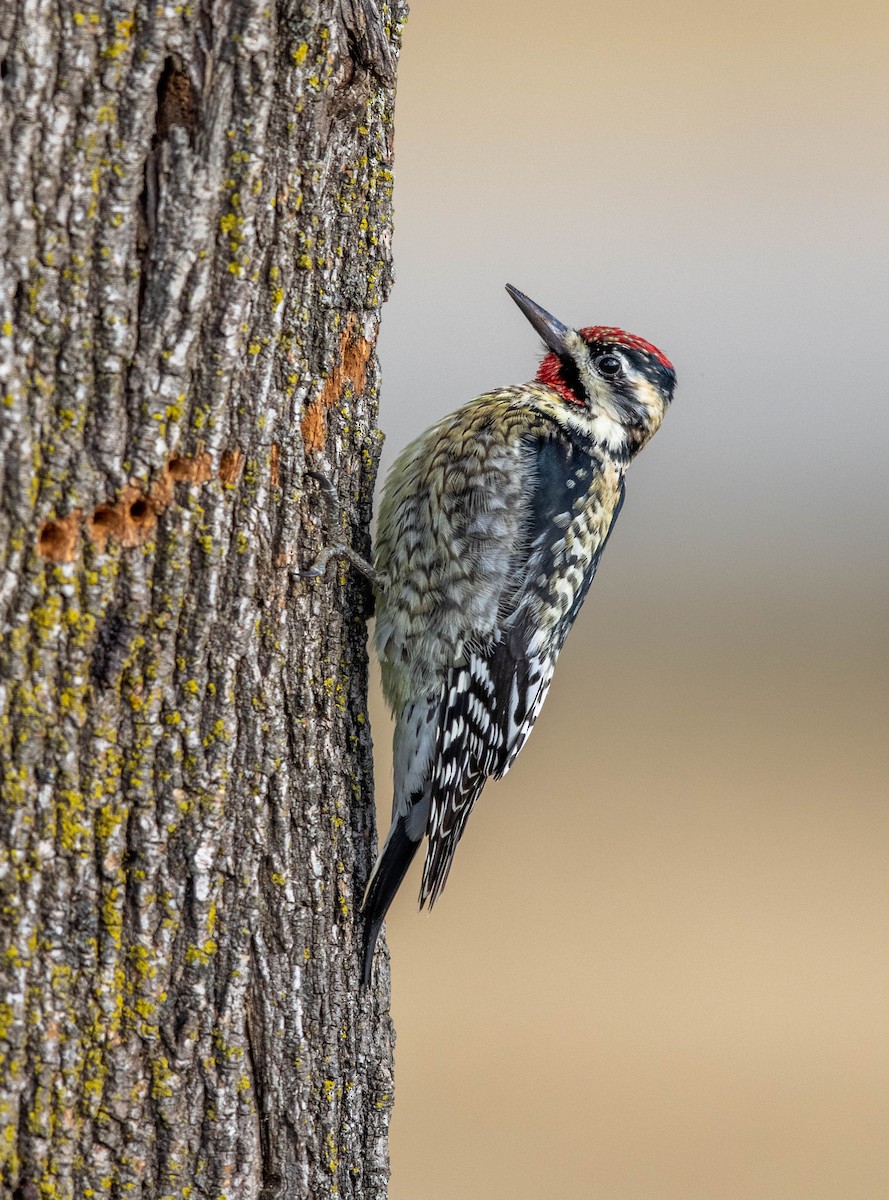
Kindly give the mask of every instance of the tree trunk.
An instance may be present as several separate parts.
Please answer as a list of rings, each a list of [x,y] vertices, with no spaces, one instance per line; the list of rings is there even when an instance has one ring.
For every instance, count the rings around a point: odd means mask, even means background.
[[[287,565],[307,565],[323,540],[324,510],[315,485],[302,483],[307,462],[333,478],[344,508],[343,538],[365,552],[378,447],[376,329],[390,282],[392,116],[395,61],[406,8],[397,0],[198,0],[189,5],[21,0],[0,10],[0,726],[2,854],[0,858],[0,1194],[24,1200],[69,1197],[296,1198],[385,1196],[392,1065],[386,970],[373,996],[360,996],[356,905],[374,853],[371,741],[366,716],[366,585],[352,573],[309,583],[293,579]]]

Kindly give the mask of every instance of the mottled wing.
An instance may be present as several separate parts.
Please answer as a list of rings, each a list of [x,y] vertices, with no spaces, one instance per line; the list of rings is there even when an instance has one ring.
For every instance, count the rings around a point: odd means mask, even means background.
[[[431,785],[428,844],[420,901],[433,903],[444,886],[458,842],[472,808],[488,777],[505,775],[534,726],[552,679],[557,656],[593,579],[598,562],[623,499],[622,484],[608,486],[599,476],[596,460],[566,440],[554,437],[529,443],[535,485],[527,497],[522,536],[516,545],[501,602],[497,634],[487,645],[468,648],[464,662],[451,669],[444,694]]]

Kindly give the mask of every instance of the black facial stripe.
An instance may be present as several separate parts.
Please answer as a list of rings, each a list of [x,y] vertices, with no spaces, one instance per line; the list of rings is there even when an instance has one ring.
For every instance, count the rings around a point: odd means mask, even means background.
[[[574,359],[569,355],[564,355],[559,357],[562,379],[571,392],[575,394],[582,402],[589,404],[589,396],[586,388],[582,380],[578,366]]]

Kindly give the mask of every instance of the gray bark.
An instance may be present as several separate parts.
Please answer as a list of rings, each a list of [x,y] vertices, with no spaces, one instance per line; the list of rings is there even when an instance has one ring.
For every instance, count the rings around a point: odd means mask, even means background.
[[[341,568],[326,582],[292,580],[288,566],[308,563],[322,541],[324,510],[303,468],[322,468],[335,482],[344,510],[341,537],[365,552],[378,450],[376,329],[390,279],[393,76],[406,8],[372,0],[194,0],[194,4],[19,0],[0,11],[0,522],[0,1195],[26,1200],[62,1197],[384,1197],[393,1045],[385,966],[373,996],[360,996],[357,907],[374,851],[371,745],[366,713],[366,582]]]

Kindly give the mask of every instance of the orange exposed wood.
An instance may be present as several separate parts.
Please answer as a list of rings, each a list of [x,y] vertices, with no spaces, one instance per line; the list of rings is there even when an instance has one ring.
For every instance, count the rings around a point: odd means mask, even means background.
[[[233,450],[227,450],[222,454],[219,471],[219,478],[224,485],[233,485],[240,476],[243,465],[244,457],[243,453],[237,448]]]
[[[43,521],[39,529],[37,540],[37,551],[40,556],[52,562],[60,563],[74,561],[78,552],[81,509],[75,509],[65,517]]]
[[[350,316],[341,337],[341,353],[340,362],[330,373],[319,396],[309,404],[302,419],[301,428],[306,454],[319,452],[325,448],[327,435],[326,414],[330,407],[342,398],[346,384],[351,384],[355,395],[361,395],[365,389],[367,366],[372,350],[372,344],[362,336],[356,336],[356,319]]]

